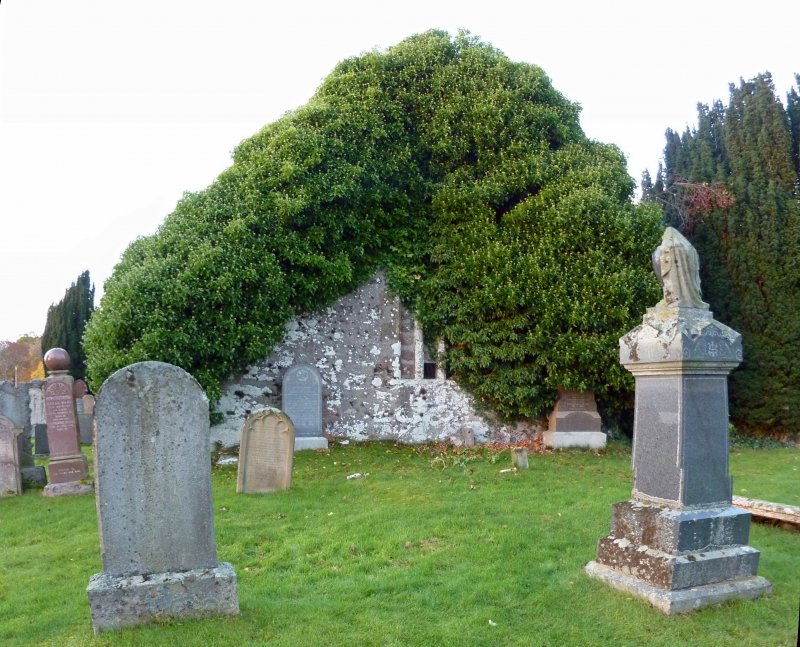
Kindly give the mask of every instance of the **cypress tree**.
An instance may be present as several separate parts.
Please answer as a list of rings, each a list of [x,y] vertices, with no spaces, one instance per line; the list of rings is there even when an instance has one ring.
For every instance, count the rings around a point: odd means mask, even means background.
[[[800,177],[800,95],[797,88],[791,88],[787,96],[787,114],[789,122],[792,144],[791,154],[796,174]],[[800,87],[800,73],[794,77],[799,89]]]
[[[55,347],[64,348],[69,354],[72,361],[71,373],[75,378],[85,379],[86,375],[86,360],[82,341],[84,329],[94,309],[94,287],[91,283],[88,269],[80,275],[66,291],[64,297],[59,303],[51,305],[48,309],[46,325],[42,337],[42,348],[43,352]]]
[[[681,138],[667,130],[665,188],[668,223],[680,226],[700,253],[703,292],[718,319],[743,333],[744,360],[740,368],[732,374],[730,385],[733,418],[750,430],[789,431],[800,428],[800,370],[794,358],[800,353],[800,284],[797,261],[800,250],[800,202],[798,198],[798,128],[800,104],[796,90],[790,91],[786,111],[776,96],[770,74],[764,73],[749,81],[742,80],[738,87],[732,84],[727,108],[717,100],[710,109],[699,104],[697,130],[687,130]],[[699,211],[689,191],[707,191],[710,197]],[[713,202],[719,195],[730,200]]]
[[[800,209],[797,192],[797,174],[792,158],[792,138],[786,113],[776,96],[770,74],[765,73],[736,87],[731,85],[730,101],[725,118],[725,140],[731,168],[729,182],[737,201],[727,214],[728,236],[725,247],[730,274],[740,309],[729,317],[732,325],[742,331],[745,357],[742,367],[732,375],[733,413],[756,427],[787,430],[800,428],[800,371],[795,360],[800,350],[800,282],[796,259],[800,250]]]

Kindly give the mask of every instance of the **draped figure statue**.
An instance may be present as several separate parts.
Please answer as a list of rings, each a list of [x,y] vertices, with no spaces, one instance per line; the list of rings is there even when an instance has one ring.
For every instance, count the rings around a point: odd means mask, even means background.
[[[699,274],[699,258],[697,252],[688,240],[678,231],[671,227],[667,227],[663,236],[661,245],[653,252],[652,259],[655,273],[662,286],[664,299],[656,305],[661,308],[668,307],[672,308],[679,307],[689,308],[708,309],[708,304],[702,301]]]

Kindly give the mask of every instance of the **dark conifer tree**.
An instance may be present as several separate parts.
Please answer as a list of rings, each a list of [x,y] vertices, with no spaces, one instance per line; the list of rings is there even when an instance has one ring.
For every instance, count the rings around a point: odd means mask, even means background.
[[[800,95],[797,90],[800,89],[800,74],[794,76],[798,88],[792,88],[787,95],[787,114],[789,121],[790,130],[792,142],[792,157],[796,174],[800,177]]]
[[[787,432],[800,428],[800,372],[794,359],[800,352],[800,283],[797,261],[800,250],[800,203],[798,199],[797,127],[800,120],[798,94],[791,90],[786,111],[776,97],[771,77],[768,73],[730,87],[729,105],[698,106],[698,128],[680,136],[667,130],[665,153],[665,215],[669,224],[680,226],[700,252],[703,291],[717,318],[743,333],[744,363],[731,377],[732,414],[748,428]],[[706,208],[697,210],[697,192],[707,192]],[[721,195],[726,201],[715,201]]]
[[[732,85],[729,105],[725,117],[725,140],[730,166],[729,184],[737,202],[727,212],[727,236],[724,244],[729,271],[739,309],[729,317],[734,327],[742,331],[745,357],[742,367],[731,376],[734,413],[756,427],[787,430],[800,428],[800,370],[795,359],[800,351],[800,273],[796,264],[800,250],[800,206],[797,193],[797,174],[792,158],[792,137],[786,112],[775,94],[771,76],[765,73],[736,87]],[[720,287],[711,285],[714,295]]]
[[[64,348],[70,355],[72,362],[71,374],[76,378],[86,378],[85,355],[82,342],[84,328],[94,309],[94,287],[91,282],[88,270],[81,274],[65,293],[64,297],[60,302],[49,307],[44,332],[42,336],[42,348],[43,352],[55,347]]]

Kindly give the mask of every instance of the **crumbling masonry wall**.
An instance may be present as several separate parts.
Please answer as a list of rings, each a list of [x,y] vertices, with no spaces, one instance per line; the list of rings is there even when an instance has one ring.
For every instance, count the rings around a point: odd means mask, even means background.
[[[495,424],[474,412],[471,399],[455,382],[444,378],[440,370],[428,370],[429,379],[424,379],[423,346],[419,331],[409,335],[408,315],[397,296],[388,289],[384,275],[380,272],[360,288],[322,312],[298,318],[287,325],[286,335],[269,357],[223,385],[223,395],[218,408],[224,417],[222,423],[211,427],[211,441],[225,447],[236,445],[247,413],[266,406],[280,407],[282,374],[292,365],[301,362],[316,365],[323,379],[323,430],[328,436],[354,440],[389,439],[407,443],[417,443],[450,439],[460,443],[462,426],[472,428],[477,442],[506,442],[520,440],[534,432],[533,425],[511,427]]]

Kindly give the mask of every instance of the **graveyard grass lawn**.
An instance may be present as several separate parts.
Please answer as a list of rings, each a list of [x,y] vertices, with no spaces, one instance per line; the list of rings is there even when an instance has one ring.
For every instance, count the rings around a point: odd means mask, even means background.
[[[754,523],[750,544],[762,552],[759,573],[773,583],[774,595],[755,601],[736,601],[683,616],[667,617],[645,604],[585,576],[581,567],[595,556],[596,541],[608,531],[610,505],[630,497],[630,449],[613,442],[605,452],[567,451],[530,455],[528,470],[500,472],[511,467],[509,451],[495,454],[483,449],[447,452],[390,444],[334,445],[329,453],[308,451],[297,454],[292,490],[266,494],[236,495],[236,467],[216,467],[213,474],[215,524],[219,559],[233,563],[239,579],[240,617],[169,622],[93,636],[86,593],[89,576],[101,570],[94,497],[45,498],[38,489],[0,501],[0,645],[27,646],[176,645],[237,646],[325,646],[642,645],[795,645],[800,581],[797,577],[800,534]],[[800,449],[734,449],[730,457],[735,494],[799,505]],[[353,473],[369,474],[365,478],[347,479]]]

